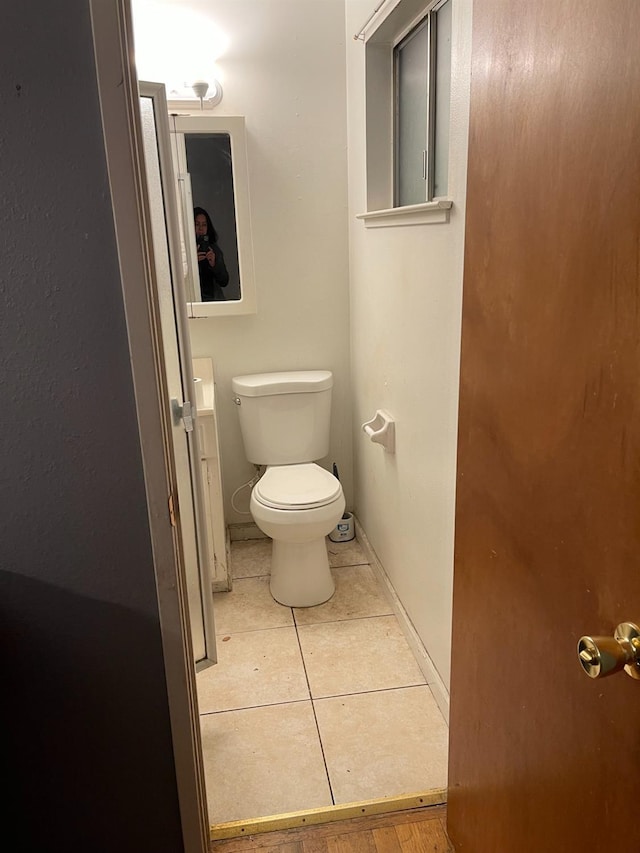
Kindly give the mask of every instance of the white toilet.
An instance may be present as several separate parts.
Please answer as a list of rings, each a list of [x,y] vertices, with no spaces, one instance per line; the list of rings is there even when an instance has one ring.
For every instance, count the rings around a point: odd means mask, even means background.
[[[339,480],[314,462],[328,455],[333,377],[331,371],[315,370],[246,375],[233,378],[232,383],[246,455],[250,462],[268,467],[251,494],[250,509],[257,526],[273,540],[270,589],[274,599],[287,606],[304,607],[321,604],[332,596],[335,588],[329,565],[325,537],[336,526],[345,509],[345,500]]]

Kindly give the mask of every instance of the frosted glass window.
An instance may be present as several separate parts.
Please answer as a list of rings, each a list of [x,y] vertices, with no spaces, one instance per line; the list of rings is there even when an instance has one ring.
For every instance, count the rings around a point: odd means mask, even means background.
[[[451,69],[451,14],[452,0],[446,0],[433,8],[394,48],[394,206],[398,207],[422,203],[447,194]]]
[[[428,41],[429,29],[426,21],[398,46],[396,53],[396,72],[397,94],[396,127],[396,207],[424,202],[426,197],[424,163],[428,142],[428,90]]]

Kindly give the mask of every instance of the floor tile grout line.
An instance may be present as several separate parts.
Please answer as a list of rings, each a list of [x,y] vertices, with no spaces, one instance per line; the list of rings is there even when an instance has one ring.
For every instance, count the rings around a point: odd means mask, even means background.
[[[393,618],[398,626],[399,624],[396,615],[392,612],[388,613],[376,613],[344,617],[321,621],[303,623],[298,626],[301,628],[306,628],[332,624],[336,624],[344,622],[352,622],[361,621],[369,619],[388,618]]]
[[[406,690],[425,687],[429,689],[429,685],[425,682],[387,687],[343,693],[334,694],[325,696],[311,696],[312,702],[334,699],[342,699],[356,696],[369,695],[379,693],[384,693],[401,690]]]
[[[240,634],[248,634],[257,633],[262,631],[266,631],[288,629],[295,629],[295,625],[294,622],[280,625],[270,625],[263,627],[249,628],[241,630],[234,630],[220,631],[216,633],[216,639],[223,637],[239,635]]]
[[[285,699],[281,701],[263,702],[258,705],[242,705],[231,708],[219,708],[214,711],[200,711],[201,717],[213,714],[228,714],[237,711],[252,711],[258,708],[271,708],[281,705],[298,705],[302,702],[320,702],[326,699],[346,699],[352,696],[366,696],[372,693],[388,693],[394,690],[411,690],[416,687],[428,687],[431,695],[433,692],[427,681],[416,681],[409,684],[395,684],[390,687],[378,687],[366,690],[351,690],[345,693],[331,693],[325,696],[314,696],[311,691],[311,686],[307,672],[302,648],[299,637],[297,637],[303,669],[309,695],[301,699]]]
[[[369,695],[379,693],[386,693],[401,690],[408,690],[416,688],[429,688],[429,692],[432,693],[429,683],[423,682],[399,685],[372,689],[333,694],[322,696],[312,696],[309,682],[307,677],[307,685],[309,692],[309,696],[301,699],[288,699],[280,701],[266,702],[256,705],[241,706],[207,711],[200,710],[200,716],[209,716],[224,713],[232,713],[238,711],[247,711],[264,708],[282,706],[292,704],[297,704],[335,699],[342,699],[357,696]],[[303,669],[304,667],[304,657],[303,659]]]
[[[260,572],[259,574],[251,575],[242,575],[232,574],[231,581],[269,577],[270,572]],[[352,563],[340,565],[330,565],[331,570],[338,570],[348,568],[355,568],[365,566],[371,566],[370,562],[362,562],[360,563]]]
[[[378,613],[333,619],[321,621],[305,623],[298,625],[295,619],[294,613],[294,623],[243,629],[245,630],[236,630],[218,631],[215,638],[238,634],[255,633],[260,631],[273,630],[284,628],[306,628],[324,625],[335,624],[345,622],[351,622],[360,621],[368,619],[387,618],[391,617],[398,621],[394,613]]]
[[[314,703],[313,699],[302,646],[300,640],[294,609],[292,607],[292,615],[294,620],[294,624],[296,628],[296,636],[308,689],[311,702],[311,707],[318,736],[326,776],[331,798],[332,804],[336,805],[336,800],[332,785],[324,746]]]
[[[227,713],[234,713],[240,711],[249,711],[295,704],[302,704],[308,702],[312,702],[312,698],[309,696],[301,699],[288,699],[284,701],[279,701],[267,702],[257,705],[237,707],[205,711],[200,710],[199,717],[211,716]]]

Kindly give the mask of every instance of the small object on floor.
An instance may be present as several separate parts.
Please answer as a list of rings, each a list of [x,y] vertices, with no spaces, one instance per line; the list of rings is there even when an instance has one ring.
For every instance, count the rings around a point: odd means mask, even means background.
[[[349,512],[345,512],[336,526],[329,534],[329,539],[333,542],[337,543],[350,541],[355,538],[355,526],[353,514]]]

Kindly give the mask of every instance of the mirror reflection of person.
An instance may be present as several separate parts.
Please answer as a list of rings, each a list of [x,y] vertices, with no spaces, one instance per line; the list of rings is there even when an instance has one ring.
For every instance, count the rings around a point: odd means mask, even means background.
[[[202,301],[217,301],[226,300],[222,288],[226,287],[229,281],[229,276],[222,251],[217,243],[218,235],[206,210],[201,207],[194,207],[194,221],[201,295]]]

